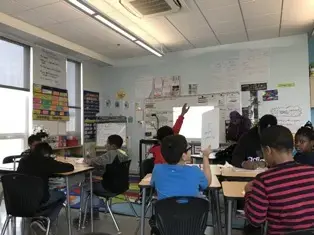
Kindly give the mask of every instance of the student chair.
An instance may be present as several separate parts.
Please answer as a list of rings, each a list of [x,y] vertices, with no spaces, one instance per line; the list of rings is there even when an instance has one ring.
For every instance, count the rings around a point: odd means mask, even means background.
[[[105,190],[101,191],[93,190],[94,195],[104,199],[106,203],[106,208],[110,214],[118,233],[120,233],[120,230],[115,218],[111,210],[111,202],[113,198],[121,194],[123,194],[131,209],[136,217],[138,216],[132,204],[129,199],[125,194],[129,189],[129,169],[131,160],[123,162],[119,161],[118,157],[116,157],[112,164],[108,164],[106,167],[106,171],[103,176],[102,185]],[[84,211],[83,226],[85,225],[87,212],[87,205],[90,200],[90,192],[85,202]]]
[[[48,225],[46,235],[50,234],[49,233],[50,227],[50,219],[46,217],[41,216],[41,214],[37,212],[39,210],[41,202],[43,198],[43,187],[44,187],[42,179],[32,176],[23,175],[19,174],[10,174],[0,177],[3,185],[4,198],[7,214],[5,222],[1,231],[1,235],[4,235],[11,219],[14,221],[16,217],[28,218],[39,219],[45,219]]]
[[[158,200],[155,204],[155,211],[156,225],[159,231],[160,235],[204,235],[206,228],[206,226],[208,215],[209,202],[205,199],[194,197],[173,197],[168,199]]]
[[[3,160],[3,164],[13,163],[17,161],[14,160],[21,158],[23,156],[19,155],[12,155],[14,156],[9,156],[4,158]]]

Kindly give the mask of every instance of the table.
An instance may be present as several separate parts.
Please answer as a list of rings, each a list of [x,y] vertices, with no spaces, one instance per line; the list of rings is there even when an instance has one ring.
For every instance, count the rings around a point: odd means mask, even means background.
[[[225,181],[223,182],[222,183],[222,187],[224,196],[227,202],[227,213],[225,213],[226,225],[226,235],[232,235],[232,214],[233,202],[238,199],[243,199],[244,197],[244,189],[247,182],[226,181]]]
[[[218,176],[216,175],[221,175],[221,166],[219,165],[210,165],[211,172],[212,174]],[[203,169],[203,164],[188,164],[186,165],[193,166],[197,166],[202,169]]]
[[[87,165],[88,164],[82,163],[77,163],[78,158],[73,158],[69,157],[67,158],[61,157],[57,157],[56,160],[58,161],[72,164],[74,166],[74,170],[70,172],[64,173],[58,173],[53,175],[56,177],[61,177],[65,178],[66,183],[67,201],[68,235],[72,235],[71,219],[70,206],[70,185],[76,185],[83,181],[85,178],[85,173],[89,172],[90,182],[90,189],[92,193],[92,186],[93,188],[92,181],[92,172],[94,168]],[[15,163],[16,164],[16,168],[14,170],[14,163],[7,163],[9,164],[0,164],[0,175],[6,174],[14,172],[17,168],[19,163]],[[93,233],[93,207],[91,206],[91,230]],[[91,204],[92,206],[93,200],[93,198],[91,193]]]
[[[212,181],[210,185],[209,186],[210,193],[212,206],[212,210],[213,218],[215,217],[216,220],[214,226],[216,225],[217,231],[218,231],[218,235],[222,235],[222,228],[220,212],[219,195],[219,190],[221,187],[221,185],[216,175],[212,172]],[[146,189],[151,188],[150,182],[152,174],[148,174],[140,181],[139,186],[142,190],[142,204],[141,209],[140,230],[140,235],[144,235],[145,233],[145,225],[146,197]],[[216,169],[215,165],[212,169]]]
[[[221,175],[227,177],[233,177],[250,178],[255,178],[257,174],[261,173],[263,171],[250,170],[236,171],[231,167],[222,167],[221,170]]]

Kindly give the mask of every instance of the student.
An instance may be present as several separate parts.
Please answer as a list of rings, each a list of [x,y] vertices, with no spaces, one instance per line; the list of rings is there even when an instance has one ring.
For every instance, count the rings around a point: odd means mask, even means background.
[[[149,153],[153,154],[154,164],[161,164],[165,163],[165,160],[162,155],[161,152],[160,142],[166,137],[170,135],[178,134],[179,133],[183,123],[184,117],[184,116],[188,111],[190,107],[187,106],[187,103],[185,103],[182,108],[181,114],[176,121],[175,125],[172,128],[168,126],[164,126],[158,129],[157,132],[157,138],[159,142],[159,144],[153,146],[149,151]]]
[[[314,154],[313,150],[314,140],[314,133],[313,126],[311,122],[307,122],[305,125],[298,130],[295,136],[295,148],[297,152],[295,155],[294,159],[298,162],[303,164],[314,165]]]
[[[43,212],[43,215],[49,217],[52,223],[56,220],[66,198],[63,192],[57,191],[50,191],[48,183],[50,177],[55,173],[61,173],[73,171],[74,169],[73,165],[68,163],[64,163],[57,161],[50,157],[52,153],[52,149],[48,143],[38,143],[32,151],[30,155],[24,157],[20,160],[17,172],[22,174],[39,177],[43,180],[44,186],[43,190],[44,192],[44,196],[42,200],[41,207],[39,211]],[[45,234],[47,226],[44,221],[36,220],[31,223],[31,227],[36,234]]]
[[[239,141],[232,155],[232,164],[233,166],[247,169],[251,169],[262,168],[266,167],[265,161],[260,161],[263,159],[261,150],[260,141],[260,133],[265,129],[269,127],[277,125],[277,120],[275,116],[267,114],[263,116],[259,121],[258,125],[254,127],[247,133],[242,136]]]
[[[292,134],[288,128],[281,126],[273,126],[264,130],[260,137],[260,141],[264,157],[270,168],[268,171],[258,174],[254,180],[246,185],[245,190],[245,214],[249,222],[254,226],[261,226],[264,222],[268,221],[268,234],[284,234],[297,230],[313,228],[314,222],[314,167],[300,164],[294,161],[292,156],[293,144],[293,138]]]
[[[85,163],[86,163],[91,166],[95,167],[95,171],[93,171],[93,175],[97,178],[93,183],[93,189],[97,190],[98,191],[106,191],[103,187],[101,181],[98,179],[102,177],[106,170],[106,166],[109,164],[113,163],[116,157],[117,157],[120,162],[128,161],[129,157],[127,153],[121,149],[123,144],[123,139],[118,135],[110,135],[107,140],[107,143],[106,148],[107,152],[101,156],[89,158],[84,159]],[[87,193],[85,192],[89,190],[89,185],[86,185],[81,195],[82,198],[81,203],[82,208],[87,197]],[[100,205],[99,204],[99,200],[97,197],[93,197],[94,203],[93,201],[94,206]],[[95,211],[94,217],[96,220],[99,216],[99,215],[98,211]]]
[[[155,165],[152,175],[151,181],[151,185],[155,187],[157,194],[159,200],[170,197],[179,196],[193,196],[197,197],[200,196],[200,190],[206,190],[211,182],[211,172],[208,157],[211,152],[210,148],[203,151],[203,171],[198,167],[185,165],[185,161],[189,160],[190,155],[187,142],[184,136],[180,135],[172,135],[164,138],[161,143],[161,152],[167,164],[159,164]]]
[[[37,144],[41,142],[41,138],[39,136],[35,135],[31,135],[30,137],[29,135],[28,142],[29,149],[28,149],[21,153],[21,156],[24,157],[30,155],[31,152]]]
[[[251,127],[251,122],[248,118],[243,116],[236,111],[232,111],[229,116],[230,118],[230,123],[228,127],[227,134],[227,140],[230,141],[238,142],[241,136],[249,131]]]

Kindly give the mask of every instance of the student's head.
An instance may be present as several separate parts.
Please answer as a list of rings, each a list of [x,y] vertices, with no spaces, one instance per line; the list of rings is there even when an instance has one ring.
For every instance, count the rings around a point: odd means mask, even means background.
[[[260,141],[264,157],[269,166],[271,166],[282,163],[288,160],[292,160],[293,142],[293,136],[290,130],[286,127],[279,125],[275,125],[277,126],[272,126],[263,130],[260,136]]]
[[[311,122],[308,122],[304,125],[306,126],[302,126],[296,133],[295,138],[295,147],[297,151],[302,153],[311,152],[314,144],[314,135],[313,126]]]
[[[264,115],[259,121],[258,125],[259,129],[259,133],[260,133],[265,129],[269,127],[277,125],[277,118],[275,116],[268,114],[266,115]]]
[[[31,135],[30,137],[29,135],[28,142],[28,146],[29,146],[32,151],[36,145],[41,142],[41,138],[39,136],[35,135]]]
[[[107,140],[107,149],[109,150],[113,150],[120,149],[122,147],[123,143],[123,138],[122,140],[121,136],[117,135],[110,135]]]
[[[236,125],[240,123],[242,119],[242,116],[236,111],[232,111],[229,115],[230,121],[231,123]]]
[[[190,150],[189,150],[187,141],[185,137],[181,135],[172,135],[164,138],[161,143],[161,152],[165,160],[168,164],[173,165],[177,164],[181,161],[188,161],[190,158]]]
[[[172,128],[168,126],[162,126],[164,127],[160,127],[157,131],[157,138],[160,142],[161,141],[166,137],[174,134],[174,132]]]
[[[42,143],[38,143],[34,148],[31,154],[32,157],[48,157],[53,154],[53,151],[51,147],[48,143],[44,142],[40,142]]]

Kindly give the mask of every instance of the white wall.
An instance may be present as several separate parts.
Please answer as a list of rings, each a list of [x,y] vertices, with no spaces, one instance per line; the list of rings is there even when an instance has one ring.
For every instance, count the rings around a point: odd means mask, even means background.
[[[102,79],[102,86],[104,99],[115,99],[116,92],[121,89],[124,89],[127,95],[126,99],[131,102],[130,110],[126,111],[121,109],[101,107],[105,114],[134,116],[134,109],[132,105],[136,101],[142,101],[136,99],[135,90],[135,84],[137,79],[150,79],[165,76],[180,75],[184,93],[187,93],[187,84],[192,83],[199,84],[198,94],[214,92],[239,90],[240,82],[260,82],[261,80],[267,82],[270,89],[275,88],[278,83],[291,82],[296,82],[297,93],[291,95],[297,96],[301,104],[305,105],[308,109],[304,110],[306,117],[310,118],[309,88],[308,67],[308,46],[307,35],[296,36],[266,40],[228,45],[218,47],[199,49],[183,52],[170,54],[161,59],[154,57],[147,57],[136,59],[130,59],[120,62],[120,67],[110,68],[103,69]],[[255,78],[237,76],[233,82],[227,82],[228,78],[217,80],[211,76],[209,68],[211,64],[218,60],[229,59],[238,55],[242,51],[246,49],[261,49],[263,48],[269,48],[271,53],[269,69],[269,75],[262,78],[254,77]],[[137,123],[129,124],[128,132],[131,136],[131,143],[133,159],[131,169],[137,169],[138,149],[138,143],[139,139],[143,138],[144,131]]]

